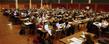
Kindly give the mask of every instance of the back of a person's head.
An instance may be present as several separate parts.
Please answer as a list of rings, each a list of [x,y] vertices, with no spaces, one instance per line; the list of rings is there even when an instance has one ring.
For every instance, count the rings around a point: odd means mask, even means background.
[[[93,42],[91,35],[87,34],[85,35],[86,37],[86,42],[85,40],[84,44],[94,44],[94,40]]]

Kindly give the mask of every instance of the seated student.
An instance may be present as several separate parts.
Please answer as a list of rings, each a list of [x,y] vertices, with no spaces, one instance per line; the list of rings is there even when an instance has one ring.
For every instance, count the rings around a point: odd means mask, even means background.
[[[41,22],[42,23],[36,24],[36,31],[35,29],[36,33],[37,34],[43,39],[47,38],[46,37],[46,36],[48,33],[47,32],[49,31],[47,30],[46,31],[45,28],[46,27],[46,28],[46,29],[49,29],[45,26],[45,25],[45,24]]]
[[[19,32],[20,35],[25,35],[26,34],[25,27],[21,27],[20,31]]]
[[[93,42],[91,35],[87,35],[89,34],[85,35],[86,39],[83,43],[84,44],[94,44],[94,40]]]
[[[46,22],[44,26],[44,28],[48,33],[51,37],[52,34],[52,30],[50,30],[49,26],[50,25]]]
[[[74,34],[74,28],[69,22],[66,27],[65,33],[66,31],[66,36],[69,36],[70,34]]]
[[[19,17],[18,19],[19,15],[18,11],[13,11],[13,14],[12,12],[11,17],[13,24],[20,24],[20,20]]]
[[[106,20],[102,20],[102,28],[101,26],[102,33],[108,32],[109,30],[109,24]]]
[[[99,35],[99,28],[93,24],[93,21],[89,21],[87,24],[87,28],[88,30],[86,31],[92,33],[96,35],[95,37],[98,37]]]
[[[9,15],[9,11],[10,10],[6,9],[3,11],[3,15],[8,16]]]

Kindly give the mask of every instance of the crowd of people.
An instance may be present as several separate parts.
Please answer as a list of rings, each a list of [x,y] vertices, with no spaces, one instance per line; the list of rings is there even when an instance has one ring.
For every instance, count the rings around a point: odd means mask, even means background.
[[[109,30],[109,13],[107,12],[100,11],[100,12],[93,11],[90,7],[86,7],[85,9],[74,9],[72,10],[63,8],[59,9],[60,8],[52,9],[27,9],[23,10],[15,9],[3,9],[3,15],[7,16],[8,18],[9,16],[9,21],[11,21],[14,25],[19,24],[17,25],[21,25],[21,28],[19,32],[21,35],[36,34],[37,34],[41,37],[39,38],[46,40],[44,39],[53,38],[62,38],[73,34],[78,31],[80,31],[81,27],[80,29],[81,26],[79,25],[84,24],[88,24],[83,26],[86,26],[87,32],[93,33],[97,36],[100,36],[98,35],[102,32],[105,33],[103,32],[108,32]]]

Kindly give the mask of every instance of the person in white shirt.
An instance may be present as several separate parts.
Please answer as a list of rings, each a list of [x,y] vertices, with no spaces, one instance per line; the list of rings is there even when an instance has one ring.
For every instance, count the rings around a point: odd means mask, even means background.
[[[58,21],[56,24],[56,26],[59,30],[61,27]]]
[[[45,22],[44,28],[48,33],[51,37],[52,36],[52,32],[49,28],[49,25],[46,23]]]
[[[109,24],[106,20],[102,20],[102,25],[100,25],[104,28],[106,28]]]

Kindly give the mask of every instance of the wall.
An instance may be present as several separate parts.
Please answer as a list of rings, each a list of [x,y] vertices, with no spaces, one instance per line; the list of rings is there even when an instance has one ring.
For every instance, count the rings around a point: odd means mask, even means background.
[[[59,4],[55,3],[51,4],[48,4],[44,3],[45,4],[43,4],[45,8],[46,6],[46,8],[50,6],[50,7],[55,8],[60,8],[73,9],[83,9],[87,6],[90,6],[93,10],[98,11],[109,11],[109,4],[82,4],[76,3],[72,4],[66,3],[61,4],[63,3]],[[7,9],[11,8],[15,8],[15,3],[0,3],[0,9],[3,8],[7,8]],[[20,9],[24,9],[29,8],[29,4],[27,3],[19,3],[19,7]],[[40,8],[40,4],[38,3],[32,3],[32,8]]]

